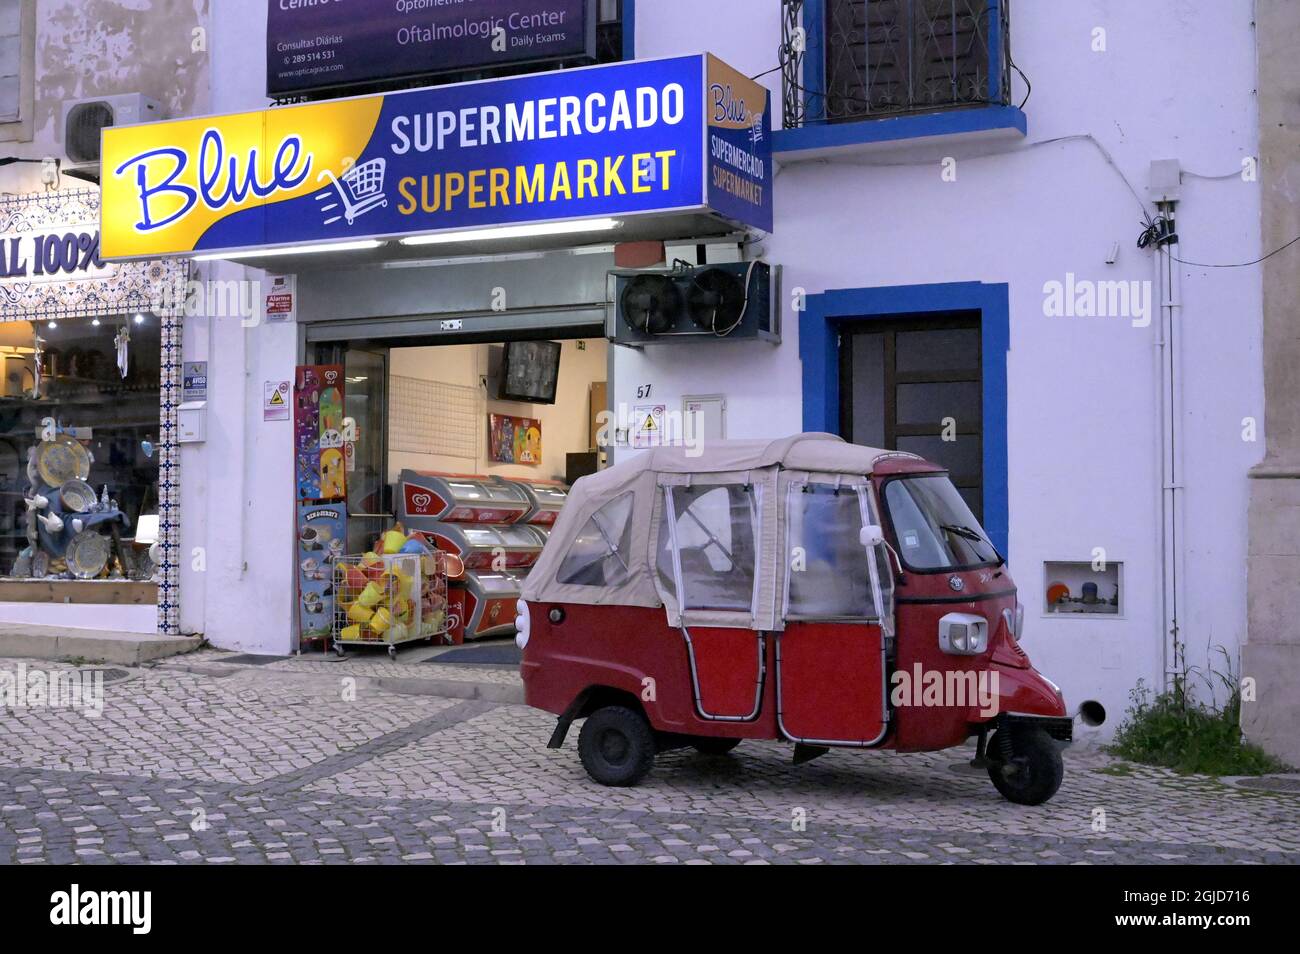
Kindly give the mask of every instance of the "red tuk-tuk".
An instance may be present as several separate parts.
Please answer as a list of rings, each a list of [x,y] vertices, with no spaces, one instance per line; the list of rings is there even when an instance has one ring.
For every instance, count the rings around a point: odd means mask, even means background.
[[[725,754],[746,738],[793,742],[796,764],[838,747],[924,751],[948,748],[979,737],[974,764],[985,767],[998,790],[1012,802],[1038,805],[1054,795],[1062,780],[1061,746],[1072,739],[1072,721],[1059,688],[1032,668],[1018,642],[1023,614],[1005,564],[943,469],[914,455],[856,446],[828,434],[803,434],[773,441],[715,441],[693,456],[684,448],[656,448],[577,482],[523,591],[517,622],[526,702],[559,716],[548,747],[561,748],[572,721],[586,718],[579,739],[580,758],[591,777],[604,785],[633,786],[647,774],[658,751],[691,746],[707,754]]]

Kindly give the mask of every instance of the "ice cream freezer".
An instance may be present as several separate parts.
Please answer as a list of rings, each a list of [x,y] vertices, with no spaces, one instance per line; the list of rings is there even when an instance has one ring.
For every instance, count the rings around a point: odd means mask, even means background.
[[[568,497],[567,486],[557,481],[518,479],[510,479],[498,477],[497,480],[514,484],[523,488],[533,507],[520,519],[521,523],[548,528],[553,526]]]
[[[449,623],[452,627],[450,634],[455,642],[484,637],[513,634],[515,629],[516,604],[522,590],[524,575],[519,573],[467,570],[462,579],[453,583],[448,590]]]
[[[407,533],[417,533],[442,552],[461,558],[465,572],[451,581],[447,595],[453,641],[514,633],[515,605],[528,570],[538,559],[568,494],[564,484],[554,481],[452,474],[404,469],[394,494],[399,520]]]
[[[545,534],[540,528],[523,525],[485,526],[438,522],[426,528],[418,525],[409,529],[416,529],[440,550],[460,557],[466,567],[473,570],[516,570],[530,568],[539,557],[546,540]]]
[[[406,529],[431,529],[432,523],[511,524],[518,522],[536,508],[536,504],[522,485],[515,482],[480,476],[447,474],[406,469],[401,472],[395,497],[399,520]]]

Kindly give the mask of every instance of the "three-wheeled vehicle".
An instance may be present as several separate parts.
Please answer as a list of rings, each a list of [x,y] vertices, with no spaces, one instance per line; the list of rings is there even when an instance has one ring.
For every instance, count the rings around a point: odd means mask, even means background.
[[[911,454],[861,447],[827,434],[802,434],[772,441],[714,441],[693,456],[684,448],[657,448],[576,482],[540,558],[525,582],[517,622],[527,703],[559,716],[548,746],[561,747],[572,721],[585,718],[578,742],[582,763],[592,778],[605,785],[631,786],[646,776],[658,751],[691,746],[708,754],[724,754],[748,738],[793,742],[795,762],[802,762],[838,747],[925,751],[949,748],[977,735],[976,759],[1005,798],[1021,804],[1041,804],[1054,794],[1062,781],[1061,745],[1072,739],[1072,723],[1059,687],[1033,669],[1018,642],[1023,614],[1005,564],[943,469]]]

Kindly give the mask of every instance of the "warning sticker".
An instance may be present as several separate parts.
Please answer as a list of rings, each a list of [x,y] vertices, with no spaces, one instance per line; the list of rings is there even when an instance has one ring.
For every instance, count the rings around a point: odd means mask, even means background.
[[[265,381],[264,386],[264,398],[263,409],[264,421],[271,421],[288,420],[290,404],[289,398],[290,388],[290,381]]]
[[[664,430],[666,410],[666,405],[658,404],[654,405],[635,405],[632,410],[632,447],[643,448],[663,446],[665,442]]]

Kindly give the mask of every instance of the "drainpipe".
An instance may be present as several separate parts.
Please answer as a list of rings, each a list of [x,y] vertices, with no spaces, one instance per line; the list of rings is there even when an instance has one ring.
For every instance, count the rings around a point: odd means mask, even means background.
[[[1185,575],[1183,441],[1183,385],[1178,332],[1182,304],[1180,296],[1180,271],[1176,260],[1179,246],[1175,224],[1176,197],[1166,195],[1155,204],[1168,224],[1155,247],[1155,295],[1159,296],[1160,317],[1156,338],[1159,422],[1160,430],[1161,600],[1162,608],[1164,683],[1167,689],[1186,673],[1184,654],[1185,636],[1181,629],[1181,619],[1185,610],[1184,587]]]

